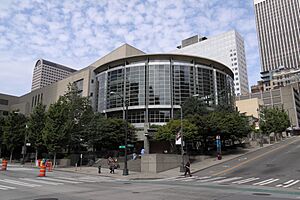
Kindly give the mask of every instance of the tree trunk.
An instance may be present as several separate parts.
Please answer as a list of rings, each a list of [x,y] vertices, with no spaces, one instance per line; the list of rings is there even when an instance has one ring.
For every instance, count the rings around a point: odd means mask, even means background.
[[[2,149],[0,145],[0,159],[2,155]]]
[[[35,164],[37,162],[38,156],[38,149],[36,147],[35,152]]]
[[[54,169],[56,166],[56,151],[54,154],[53,167]]]
[[[13,151],[14,150],[11,150],[10,155],[10,163],[12,163]]]

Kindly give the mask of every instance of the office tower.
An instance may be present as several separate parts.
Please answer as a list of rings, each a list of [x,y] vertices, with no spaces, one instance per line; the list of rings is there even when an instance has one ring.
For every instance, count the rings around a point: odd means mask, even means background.
[[[300,68],[300,5],[300,0],[254,0],[255,13],[256,19],[256,25],[259,44],[261,67],[261,73],[264,81],[268,81],[269,73],[280,68],[287,69],[296,69]]]
[[[67,77],[72,73],[76,71],[76,70],[70,68],[62,65],[58,64],[42,59],[41,59],[36,62],[36,64],[34,68],[32,82],[32,87],[31,89],[32,91],[46,86],[63,79]]]
[[[239,33],[234,30],[227,32],[214,36],[208,38],[199,36],[197,35],[189,38],[182,41],[181,45],[177,47],[178,48],[172,52],[176,53],[185,54],[208,58],[221,62],[227,66],[233,71],[234,75],[235,94],[238,95],[250,93],[249,92],[247,69],[245,53],[244,41],[242,37]]]

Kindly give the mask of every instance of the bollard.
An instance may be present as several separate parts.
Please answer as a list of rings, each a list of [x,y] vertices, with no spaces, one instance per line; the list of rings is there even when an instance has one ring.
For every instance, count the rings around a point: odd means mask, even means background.
[[[2,166],[1,170],[4,171],[8,170],[7,169],[7,165],[8,161],[4,159],[2,162]]]
[[[45,177],[46,175],[46,166],[44,165],[43,164],[40,168],[40,174],[37,176],[41,177]]]
[[[98,172],[100,175],[101,171],[101,165],[99,165],[98,168]]]

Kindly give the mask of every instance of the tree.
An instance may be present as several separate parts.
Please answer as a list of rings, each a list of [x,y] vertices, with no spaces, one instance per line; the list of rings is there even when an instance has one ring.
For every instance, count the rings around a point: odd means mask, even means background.
[[[55,103],[50,105],[46,117],[45,126],[43,130],[43,140],[49,152],[52,152],[54,155],[54,165],[56,161],[56,153],[63,150],[67,148],[67,145],[69,140],[66,129],[66,125],[65,122],[67,121],[68,117],[68,107],[62,97],[60,97],[58,101]]]
[[[34,109],[32,113],[31,112],[27,125],[28,123],[28,140],[35,149],[36,153],[35,158],[37,161],[38,151],[44,144],[45,144],[43,138],[43,130],[45,126],[46,118],[46,110],[45,112],[46,106],[42,105],[43,104],[38,104]]]
[[[3,130],[3,144],[5,145],[6,149],[10,151],[10,162],[12,161],[13,153],[16,148],[22,146],[24,143],[26,127],[26,119],[25,115],[22,114],[17,112],[18,111],[14,111],[9,113],[9,114],[5,120]]]
[[[3,136],[4,129],[5,121],[3,116],[0,116],[0,159],[2,155],[2,150]]]
[[[290,125],[290,123],[289,118],[287,114],[283,109],[277,108],[264,108],[260,113],[260,121],[259,125],[262,132],[262,133],[267,134],[274,132],[275,134],[280,133],[286,130]]]
[[[157,140],[165,141],[169,142],[172,150],[173,152],[175,149],[175,142],[176,134],[180,131],[181,127],[181,120],[171,120],[165,125],[160,127],[159,126],[157,131],[155,134],[154,138]],[[185,141],[190,140],[194,140],[198,138],[199,137],[196,125],[187,120],[183,120],[183,127],[184,139]]]
[[[68,136],[68,149],[69,151],[73,150],[74,151],[79,150],[84,137],[83,132],[84,134],[85,130],[93,117],[93,112],[90,103],[89,99],[86,97],[81,97],[80,94],[81,91],[79,91],[75,83],[68,85],[68,90],[64,96],[60,98],[63,101],[67,108],[66,113],[67,111],[67,118],[65,122],[66,127],[65,128],[66,131]]]
[[[192,116],[197,114],[198,115],[205,115],[209,113],[209,108],[206,103],[205,105],[205,100],[202,100],[197,97],[191,97],[187,99],[186,99],[183,104],[182,107],[183,112],[183,116],[186,117]],[[176,115],[180,116],[180,113]],[[179,118],[178,116],[177,118]]]
[[[111,149],[118,149],[119,145],[124,145],[125,139],[125,126],[127,122],[121,119],[108,118],[103,120],[100,126],[100,131],[98,136],[98,140],[101,141],[100,146],[100,148]],[[132,125],[128,123],[127,125],[128,127],[128,139],[130,142],[134,142],[136,140],[135,135],[135,129]]]

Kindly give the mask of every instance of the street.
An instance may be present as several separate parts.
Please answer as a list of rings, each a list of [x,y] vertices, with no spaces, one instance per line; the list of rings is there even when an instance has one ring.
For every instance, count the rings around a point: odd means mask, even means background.
[[[296,137],[290,139],[245,155],[227,162],[214,166],[198,172],[194,173],[192,177],[186,177],[180,176],[161,179],[137,180],[130,180],[130,176],[126,179],[107,177],[105,175],[96,176],[71,172],[56,171],[47,173],[47,177],[37,177],[39,170],[31,168],[24,168],[17,165],[9,166],[8,171],[0,171],[0,200],[47,200],[65,200],[78,199],[82,200],[111,199],[170,199],[174,200],[181,199],[255,199],[295,199],[300,198],[300,185],[298,153],[300,149],[300,138]]]

